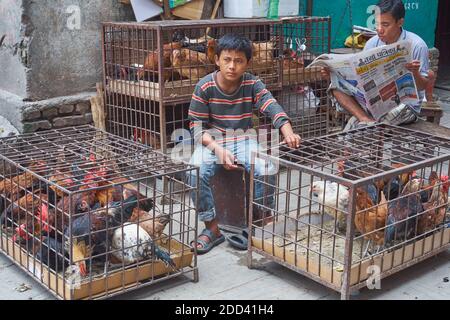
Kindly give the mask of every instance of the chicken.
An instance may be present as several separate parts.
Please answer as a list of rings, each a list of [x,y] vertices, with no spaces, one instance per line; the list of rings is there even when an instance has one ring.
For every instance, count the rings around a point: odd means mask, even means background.
[[[382,191],[379,197],[377,187],[373,184],[368,184],[367,189],[357,188],[356,193],[356,204],[355,227],[368,241],[367,249],[365,250],[364,257],[366,254],[370,246],[377,245],[377,253],[380,248],[384,246],[384,229],[388,212],[388,206],[387,201],[383,192]]]
[[[157,134],[152,134],[152,132],[148,130],[142,129],[134,128],[133,136],[132,138],[134,141],[142,143],[150,146],[154,149],[159,150],[157,149],[161,149],[161,145],[160,140]]]
[[[437,181],[438,182],[439,181],[439,177],[437,173],[438,172],[432,171],[428,179],[428,184],[423,186],[420,194],[422,203],[427,202],[428,202],[432,193],[434,188],[433,188]]]
[[[262,42],[258,43],[254,42],[252,44],[253,50],[252,61],[252,65],[251,69],[255,75],[259,75],[265,73],[271,73],[275,71],[276,65],[274,58],[273,52],[274,52],[275,45],[273,41],[266,42]]]
[[[424,203],[423,205],[425,212],[419,217],[418,222],[417,230],[418,234],[422,234],[426,232],[434,229],[438,226],[444,222],[446,213],[449,203],[449,195],[448,195],[450,183],[447,176],[443,176],[439,179],[442,184],[435,183],[432,189],[431,197],[430,195],[428,202]]]
[[[421,213],[424,209],[421,202],[419,193],[422,182],[421,179],[413,178],[406,185],[398,198],[390,202],[388,206],[388,210],[387,225],[385,231],[385,245],[392,245],[395,240],[402,240],[411,238],[414,234],[417,220],[417,215]]]
[[[213,71],[213,66],[209,62],[208,58],[206,54],[188,49],[182,48],[184,49],[175,50],[172,52],[171,59],[172,65],[175,69],[185,79],[197,80],[202,78],[209,73]]]
[[[210,62],[214,64],[215,62],[215,48],[217,44],[217,40],[207,35],[206,37],[201,37],[196,39],[192,39],[188,37],[182,32],[177,31],[173,37],[173,41],[179,41],[182,43],[182,47],[195,51],[206,53]]]
[[[75,182],[73,179],[72,174],[64,172],[59,171],[55,171],[53,175],[48,180],[63,188],[68,189],[72,188],[75,184]],[[50,187],[56,194],[59,197],[67,196],[67,194],[62,190],[56,186],[52,184]]]
[[[154,257],[164,262],[165,265],[176,269],[176,266],[173,260],[171,259],[170,254],[161,248],[155,243],[150,235],[139,225],[131,223],[127,223],[120,227],[119,227],[114,231],[111,242],[112,251],[112,255],[120,261],[127,265]]]
[[[138,223],[140,227],[141,227],[154,239],[160,238],[166,226],[170,221],[169,215],[159,215],[155,217],[150,213],[146,211],[139,208],[135,208],[131,217],[129,221],[134,223]]]
[[[324,212],[337,220],[338,224],[337,225],[340,232],[345,232],[346,228],[346,214],[348,209],[349,199],[349,192],[347,187],[338,184],[334,182],[326,181],[315,181],[312,186],[311,189],[313,196],[318,198],[318,202],[324,206]]]
[[[217,41],[214,39],[210,39],[207,43],[207,57],[210,63],[214,65],[215,64],[215,60]]]
[[[410,179],[415,177],[416,176],[416,172],[415,171],[411,171],[411,172],[404,173],[390,180],[384,180],[383,185],[384,183],[383,190],[388,200],[391,200],[397,198],[406,184],[408,183]],[[396,169],[406,166],[405,164],[401,163],[394,163],[396,164],[392,164],[392,167]]]
[[[15,202],[11,203],[5,210],[1,216],[0,220],[2,225],[5,225],[7,221],[19,222],[25,218],[27,212],[34,216],[43,201],[47,202],[47,195],[38,190],[34,193],[28,193],[24,196],[19,199]]]
[[[151,51],[144,60],[144,64],[143,68],[139,69],[137,73],[138,79],[142,79],[147,71],[150,71],[150,74],[155,74],[159,72],[159,50]],[[163,44],[163,54],[164,80],[170,80],[172,75],[171,71],[166,69],[171,67],[171,55],[174,50],[179,50],[183,47],[181,42],[171,42],[173,43]],[[151,77],[150,81],[156,81],[155,77]]]
[[[69,258],[64,250],[64,247],[61,242],[51,237],[44,237],[41,242],[37,248],[35,256],[41,262],[52,270],[59,272],[66,268],[69,264],[67,262]]]
[[[73,220],[72,224],[71,233],[69,228],[66,229],[65,234],[68,238],[72,237],[72,246],[70,250],[70,243],[65,242],[65,251],[71,251],[72,259],[78,269],[81,276],[87,276],[86,260],[94,254],[99,255],[105,254],[107,250],[107,246],[110,242],[114,229],[130,219],[133,211],[138,205],[138,198],[136,193],[125,188],[123,196],[125,200],[122,202],[114,202],[109,204],[107,208],[102,208],[98,210],[87,213]]]
[[[357,162],[358,160],[351,159],[347,159],[337,163],[338,174],[343,177],[352,180],[356,178],[362,178],[369,177],[378,173],[379,173],[378,168],[376,172],[369,166],[365,166],[364,163]],[[393,178],[383,179],[375,181],[374,183],[379,191],[383,190],[383,191],[388,201],[394,199],[399,195],[400,191],[406,184],[410,179],[411,177],[415,177],[416,173],[414,171],[410,172],[404,173],[399,176]],[[390,167],[386,167],[385,170],[398,169],[403,167],[407,165],[400,163],[393,163]]]
[[[11,178],[6,178],[0,182],[0,213],[3,213],[7,204],[6,199],[12,202],[23,196],[24,189],[30,189],[34,185],[38,184],[39,181],[37,177],[27,172],[25,172]],[[41,172],[46,170],[46,163],[43,161],[38,161],[31,163],[28,169],[33,172]]]
[[[287,70],[297,68],[301,68],[304,66],[304,62],[302,58],[297,56],[297,53],[293,50],[288,48],[283,51],[283,69]]]

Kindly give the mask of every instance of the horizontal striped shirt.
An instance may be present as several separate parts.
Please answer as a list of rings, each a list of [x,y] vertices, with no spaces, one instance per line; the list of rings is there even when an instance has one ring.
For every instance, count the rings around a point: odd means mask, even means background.
[[[249,73],[244,73],[242,81],[239,88],[231,95],[223,93],[215,81],[217,71],[206,76],[198,82],[193,93],[190,105],[189,112],[190,128],[194,134],[198,135],[209,129],[213,129],[222,135],[231,130],[241,129],[247,130],[253,127],[252,117],[255,109],[272,119],[273,126],[278,129],[284,125],[289,119],[286,113],[266,88],[264,84],[260,79]],[[194,138],[198,139],[199,135]]]

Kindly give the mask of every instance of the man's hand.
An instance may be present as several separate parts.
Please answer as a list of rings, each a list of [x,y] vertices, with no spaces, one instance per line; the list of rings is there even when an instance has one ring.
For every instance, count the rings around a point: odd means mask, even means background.
[[[413,73],[414,74],[416,74],[420,72],[421,62],[417,60],[414,60],[409,63],[405,64],[406,69]]]
[[[282,144],[286,144],[291,148],[300,148],[301,138],[298,134],[294,134],[291,124],[288,122],[280,128],[281,131],[284,138],[282,142]]]
[[[329,68],[322,67],[320,71],[321,73],[321,77],[327,80],[330,80],[330,72]]]
[[[238,167],[236,163],[236,159],[234,155],[228,150],[222,147],[218,147],[215,149],[215,153],[219,161],[219,164],[222,164],[226,170],[233,170],[238,169]]]

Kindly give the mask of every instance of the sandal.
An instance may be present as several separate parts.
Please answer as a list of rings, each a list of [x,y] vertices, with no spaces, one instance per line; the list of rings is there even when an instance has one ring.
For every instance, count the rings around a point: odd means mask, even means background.
[[[230,244],[233,247],[240,250],[247,250],[248,248],[248,230],[249,229],[245,228],[242,230],[242,234],[235,234],[228,237],[227,236],[227,240]]]
[[[191,241],[191,246],[195,247],[193,246],[199,244],[203,247],[199,248],[197,247],[197,253],[200,254],[204,254],[208,252],[214,247],[224,242],[225,238],[223,234],[219,235],[221,236],[216,236],[213,232],[208,229],[205,228],[198,237],[196,241]],[[207,242],[199,237],[202,236],[202,235],[208,237],[210,241],[208,242]]]

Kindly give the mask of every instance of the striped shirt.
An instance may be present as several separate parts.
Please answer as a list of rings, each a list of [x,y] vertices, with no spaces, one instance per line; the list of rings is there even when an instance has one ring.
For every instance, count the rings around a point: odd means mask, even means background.
[[[253,127],[252,115],[254,109],[271,118],[274,127],[278,129],[290,120],[283,109],[273,97],[260,79],[249,73],[244,73],[240,87],[234,93],[230,95],[223,93],[215,81],[217,71],[206,76],[199,81],[195,88],[191,101],[189,111],[190,128],[196,140],[208,129],[213,129],[223,135],[231,131],[238,129],[247,130]]]

